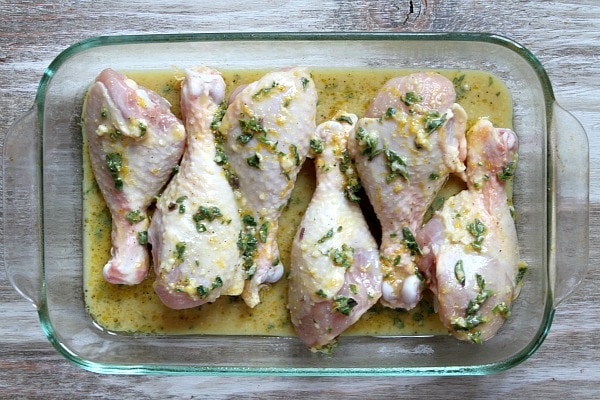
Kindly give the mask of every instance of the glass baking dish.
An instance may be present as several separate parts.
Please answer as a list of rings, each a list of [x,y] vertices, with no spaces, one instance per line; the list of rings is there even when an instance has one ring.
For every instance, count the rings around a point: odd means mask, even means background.
[[[556,307],[576,288],[588,269],[589,177],[587,136],[578,121],[556,103],[547,74],[532,53],[510,39],[490,34],[455,33],[445,34],[332,33],[196,34],[98,37],[82,41],[65,50],[50,65],[41,80],[33,108],[14,123],[6,139],[3,153],[4,260],[10,281],[37,308],[43,330],[55,348],[69,360],[85,369],[105,373],[143,374],[148,373],[294,375],[433,375],[488,374],[511,368],[531,356],[547,336]],[[96,326],[86,311],[83,298],[82,193],[82,144],[80,118],[83,97],[88,86],[102,69],[145,70],[192,66],[199,64],[225,69],[261,69],[297,65],[320,68],[474,69],[489,72],[502,79],[512,93],[514,110],[513,128],[519,135],[520,149],[519,166],[514,185],[514,202],[518,211],[517,227],[522,256],[529,266],[523,289],[514,307],[512,316],[496,337],[482,345],[459,342],[450,336],[346,336],[332,355],[312,353],[295,337],[183,335],[131,335],[110,333]]]

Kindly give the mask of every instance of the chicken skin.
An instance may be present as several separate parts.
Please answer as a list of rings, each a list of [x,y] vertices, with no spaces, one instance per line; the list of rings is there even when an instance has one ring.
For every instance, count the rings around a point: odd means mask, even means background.
[[[238,247],[242,253],[244,274],[246,282],[242,297],[251,308],[260,302],[259,291],[261,287],[277,281],[282,277],[284,269],[280,261],[276,238],[278,227],[278,219],[290,196],[297,175],[309,151],[310,139],[315,130],[317,92],[309,73],[304,68],[290,68],[269,73],[258,80],[234,92],[220,126],[223,137],[224,155],[227,159],[230,181],[235,189],[242,217],[242,229],[239,234]]]
[[[412,309],[419,303],[424,284],[414,260],[421,252],[414,236],[423,223],[423,217],[438,191],[442,188],[451,172],[464,176],[464,160],[466,153],[465,133],[467,116],[461,106],[455,103],[455,92],[451,82],[440,74],[420,72],[405,76],[394,78],[387,82],[375,97],[366,113],[366,117],[359,120],[354,139],[349,142],[350,154],[355,161],[358,174],[382,227],[382,235],[380,249],[383,279],[381,304],[394,308]]]
[[[187,132],[187,145],[179,171],[169,184],[157,202],[148,235],[152,248],[156,279],[154,287],[162,302],[170,308],[179,309],[195,307],[215,300],[222,295],[239,295],[243,288],[241,261],[236,243],[241,224],[234,195],[223,170],[216,162],[217,152],[211,126],[225,95],[225,84],[219,72],[204,67],[186,69],[181,91],[181,108]]]
[[[510,129],[496,129],[489,121],[481,119],[467,133],[468,148],[467,165],[467,189],[448,199],[417,235],[423,254],[420,263],[420,268],[427,279],[436,299],[438,313],[444,325],[459,339],[480,343],[492,337],[510,314],[512,302],[520,290],[520,283],[526,266],[520,263],[516,229],[507,197],[506,185],[512,178],[517,157],[517,137]]]
[[[131,285],[139,283],[146,277],[150,259],[146,245],[149,222],[147,209],[167,182],[181,157],[185,142],[185,131],[183,125],[170,111],[170,104],[156,93],[138,85],[126,76],[111,69],[106,69],[99,74],[87,93],[84,105],[82,122],[89,147],[92,168],[97,182],[112,216],[111,257],[103,269],[104,278],[110,283]]]
[[[356,180],[356,173],[346,151],[347,142],[354,133],[357,117],[352,114],[340,114],[336,120],[324,122],[317,128],[315,141],[320,152],[316,156],[317,186],[310,203],[304,215],[292,245],[289,290],[289,307],[293,324],[298,335],[310,348],[327,349],[344,330],[358,320],[363,313],[376,303],[381,295],[382,276],[379,266],[379,253],[366,221],[356,200],[347,190]]]

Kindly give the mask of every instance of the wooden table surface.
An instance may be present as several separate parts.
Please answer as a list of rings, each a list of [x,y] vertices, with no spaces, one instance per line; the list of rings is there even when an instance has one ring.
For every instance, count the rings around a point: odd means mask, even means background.
[[[598,221],[600,214],[600,80],[600,4],[597,0],[513,1],[489,0],[367,1],[333,0],[285,1],[142,1],[33,1],[0,0],[0,140],[2,144],[11,123],[32,106],[38,83],[47,65],[66,47],[86,37],[110,34],[202,32],[297,31],[484,31],[505,35],[528,47],[541,61],[550,76],[558,101],[582,122],[590,139],[590,270],[577,291],[558,308],[551,331],[542,346],[530,359],[510,370],[496,375],[481,377],[385,377],[379,378],[261,377],[110,376],[84,371],[66,361],[54,349],[43,334],[34,308],[11,287],[4,273],[0,274],[0,398],[72,398],[95,397],[118,398],[380,398],[600,398],[600,274],[595,261],[600,255],[600,232]]]

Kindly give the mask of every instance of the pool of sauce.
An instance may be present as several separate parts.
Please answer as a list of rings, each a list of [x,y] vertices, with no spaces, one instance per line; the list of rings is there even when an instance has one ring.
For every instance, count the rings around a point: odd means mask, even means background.
[[[213,303],[186,310],[172,310],[163,305],[155,294],[152,285],[154,278],[152,268],[147,277],[141,284],[133,286],[113,285],[103,280],[102,269],[110,256],[111,217],[92,174],[87,145],[84,145],[84,178],[83,185],[84,217],[84,297],[88,312],[98,326],[112,332],[143,334],[215,334],[295,336],[287,308],[287,280],[283,279],[261,292],[262,302],[253,309],[247,307],[241,298],[225,296]],[[312,75],[319,94],[317,110],[317,124],[332,118],[340,109],[362,116],[376,93],[385,82],[393,77],[413,72],[404,70],[361,70],[313,69]],[[469,116],[468,129],[479,117],[487,117],[497,126],[510,128],[512,124],[512,101],[508,89],[498,78],[484,72],[444,70],[439,72],[454,82],[457,92],[457,102],[461,104]],[[360,320],[346,331],[343,335],[430,335],[447,333],[435,312],[431,295],[426,291],[421,304],[411,311],[390,309],[377,305],[363,315]],[[281,260],[286,267],[290,265],[291,242],[315,188],[314,167],[311,160],[307,160],[300,173],[288,204],[280,219],[278,237]],[[161,71],[124,71],[130,78],[165,97],[172,105],[172,111],[180,117],[179,89],[183,71],[174,69]],[[257,80],[268,71],[263,70],[241,71],[222,70],[222,74],[227,84],[228,94],[237,86]],[[462,183],[451,178],[438,197],[449,196],[462,188]],[[376,236],[377,219],[371,222]],[[367,208],[366,215],[372,215]]]

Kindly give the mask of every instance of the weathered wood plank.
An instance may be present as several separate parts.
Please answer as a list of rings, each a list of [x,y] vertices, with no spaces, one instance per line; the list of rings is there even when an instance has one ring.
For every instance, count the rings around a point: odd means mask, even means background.
[[[91,36],[117,34],[231,31],[482,31],[506,35],[528,47],[540,60],[550,76],[559,102],[578,117],[589,134],[591,153],[591,203],[590,259],[593,267],[575,294],[558,308],[550,334],[538,352],[522,364],[509,371],[489,377],[443,378],[414,377],[404,378],[259,378],[107,376],[85,372],[65,361],[44,337],[35,310],[12,289],[4,275],[0,275],[0,398],[65,398],[95,397],[118,398],[328,398],[471,398],[494,399],[517,398],[598,398],[600,389],[600,324],[597,317],[600,313],[600,272],[594,264],[600,256],[600,138],[596,134],[600,129],[600,4],[595,0],[519,1],[429,0],[375,1],[323,0],[262,2],[241,0],[235,2],[157,1],[19,1],[0,1],[0,138],[2,142],[14,120],[32,106],[37,86],[46,66],[64,49],[77,41]]]

